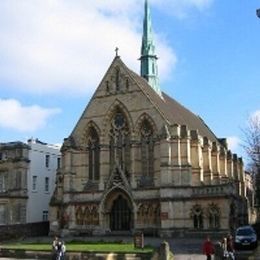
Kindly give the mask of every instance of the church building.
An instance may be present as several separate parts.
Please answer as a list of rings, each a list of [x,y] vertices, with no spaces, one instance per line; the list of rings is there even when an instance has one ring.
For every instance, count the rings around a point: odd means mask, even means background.
[[[146,0],[140,61],[141,71],[140,76],[126,66],[116,51],[115,57],[71,134],[64,141],[62,148],[62,167],[57,171],[56,187],[50,203],[50,232],[76,235],[85,234],[89,235],[131,233],[137,231],[162,236],[185,235],[208,232],[227,232],[248,221],[248,200],[246,196],[245,177],[242,159],[228,149],[226,139],[216,137],[203,120],[162,91],[159,81],[156,55],[151,23],[150,9]]]

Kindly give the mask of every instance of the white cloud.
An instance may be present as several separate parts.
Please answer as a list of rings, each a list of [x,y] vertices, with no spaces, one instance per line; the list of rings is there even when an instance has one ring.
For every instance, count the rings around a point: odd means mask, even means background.
[[[44,108],[36,105],[30,106],[24,106],[18,101],[14,99],[0,99],[0,128],[6,128],[11,129],[22,132],[33,132],[40,129],[46,125],[48,119],[52,116],[60,112],[60,109],[54,108]]]
[[[229,136],[231,137],[227,137],[228,148],[234,153],[235,153],[239,150],[241,142],[241,139],[239,137],[235,136]]]
[[[249,127],[245,130],[251,133],[253,133],[259,129],[260,129],[260,110],[257,110],[253,112],[249,115],[247,122],[247,127]]]
[[[0,80],[4,81],[10,88],[18,89],[23,91],[41,93],[76,93],[80,94],[94,91],[115,54],[114,50],[117,45],[120,49],[119,53],[125,63],[131,68],[138,72],[139,68],[138,58],[140,54],[141,36],[143,5],[139,0],[104,0],[87,1],[79,0],[75,1],[63,0],[1,0],[0,5],[0,24],[5,25],[0,27]],[[173,49],[157,33],[156,38],[161,40],[156,42],[157,53],[160,58],[159,63],[160,77],[163,81],[171,74],[177,60]],[[189,0],[181,1],[173,0],[155,1],[150,3],[159,6],[161,2],[182,11],[186,8],[194,8],[201,9],[210,4],[211,0]]]
[[[254,119],[258,121],[259,123],[260,121],[260,110],[257,110],[251,114],[250,117],[252,119]]]

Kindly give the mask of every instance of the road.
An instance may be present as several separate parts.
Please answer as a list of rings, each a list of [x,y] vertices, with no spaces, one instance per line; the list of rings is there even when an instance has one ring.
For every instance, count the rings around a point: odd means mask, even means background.
[[[203,241],[199,239],[169,239],[167,240],[166,240],[169,244],[172,251],[174,255],[174,260],[205,260],[205,256],[201,254]],[[242,250],[236,251],[236,260],[260,260],[260,244],[256,250]],[[213,241],[216,242],[218,241]]]

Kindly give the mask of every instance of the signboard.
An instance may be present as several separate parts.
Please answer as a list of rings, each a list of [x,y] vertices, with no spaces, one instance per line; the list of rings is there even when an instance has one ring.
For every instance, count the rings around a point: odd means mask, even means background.
[[[143,250],[144,246],[144,236],[142,232],[136,232],[134,235],[134,247],[137,248],[142,248]]]
[[[161,212],[161,220],[167,220],[168,218],[168,212]]]

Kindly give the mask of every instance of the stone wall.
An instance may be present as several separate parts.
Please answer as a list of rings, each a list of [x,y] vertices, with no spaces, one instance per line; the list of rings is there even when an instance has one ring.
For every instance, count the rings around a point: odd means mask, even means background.
[[[40,222],[36,223],[25,224],[9,225],[4,225],[0,226],[0,241],[8,240],[11,239],[15,239],[25,237],[45,236],[47,236],[49,232],[49,222]]]
[[[94,253],[74,252],[67,252],[66,255],[66,259],[71,260],[79,260],[83,259],[96,260],[137,260],[167,260],[164,258],[160,258],[160,255],[156,255],[152,256],[153,255],[148,253],[136,254],[125,254],[121,253],[121,254],[112,253],[106,254],[108,253]],[[0,257],[15,257],[21,259],[29,258],[32,259],[51,259],[52,255],[52,252],[36,251],[14,250],[4,249],[0,249]]]

